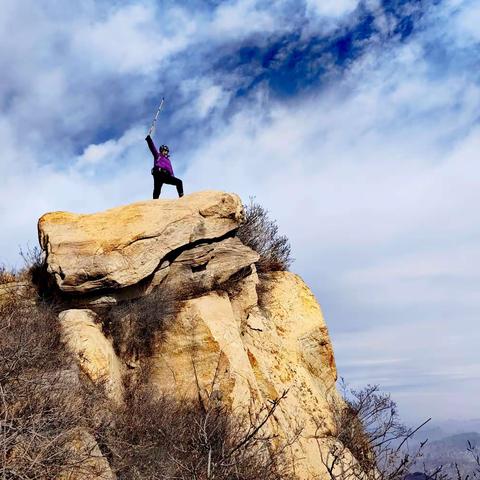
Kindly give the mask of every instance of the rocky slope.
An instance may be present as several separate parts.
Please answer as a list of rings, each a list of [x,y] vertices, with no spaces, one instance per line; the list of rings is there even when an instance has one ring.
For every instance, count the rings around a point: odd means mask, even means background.
[[[236,195],[219,192],[199,192],[179,199],[142,202],[90,215],[77,215],[64,212],[48,213],[38,223],[40,244],[45,252],[48,271],[55,280],[60,296],[66,307],[60,316],[64,340],[77,359],[80,369],[94,382],[102,382],[113,403],[122,403],[124,376],[148,366],[148,380],[156,392],[180,398],[222,403],[236,412],[258,412],[272,401],[287,393],[266,428],[291,445],[289,450],[294,471],[301,479],[328,478],[322,459],[335,434],[332,404],[341,402],[335,386],[337,375],[332,347],[321,309],[310,290],[298,276],[288,272],[272,272],[259,278],[254,267],[259,256],[235,236],[243,218],[242,202]],[[175,298],[176,306],[161,333],[154,334],[153,349],[148,359],[125,353],[120,344],[115,347],[102,322],[102,312],[127,300],[132,301],[148,296],[159,299],[158,309],[169,297]],[[127,313],[122,323],[128,328],[129,320]]]

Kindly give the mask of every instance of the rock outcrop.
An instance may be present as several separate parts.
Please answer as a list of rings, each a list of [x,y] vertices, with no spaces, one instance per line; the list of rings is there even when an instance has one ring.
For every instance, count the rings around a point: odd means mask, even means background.
[[[55,478],[55,480],[115,480],[116,477],[111,470],[108,461],[103,455],[97,443],[91,434],[82,429],[78,429],[73,435],[68,444],[69,449],[74,460],[71,466]]]
[[[162,393],[174,392],[180,398],[196,399],[200,395],[204,400],[219,399],[234,411],[265,405],[288,392],[275,417],[274,431],[288,441],[299,431],[299,438],[292,447],[297,471],[305,478],[312,478],[324,471],[319,450],[319,438],[331,436],[334,432],[331,403],[339,400],[335,385],[337,376],[332,347],[321,311],[312,293],[298,276],[288,272],[276,272],[261,280],[266,290],[260,309],[255,290],[250,288],[259,281],[255,272],[244,279],[240,288],[232,294],[212,292],[186,302],[177,318],[164,333],[151,362],[153,369],[151,383]]]
[[[60,313],[59,318],[63,340],[68,350],[74,355],[81,370],[92,382],[104,385],[107,396],[116,403],[121,403],[123,391],[122,386],[122,365],[116,354],[110,341],[103,335],[101,325],[97,316],[94,312],[84,309],[70,309]]]
[[[202,192],[179,199],[144,202],[91,215],[76,215],[63,212],[44,215],[39,222],[40,242],[47,255],[48,270],[54,277],[59,288],[70,300],[82,301],[92,309],[152,294],[157,291],[173,292],[180,301],[173,320],[166,323],[162,332],[154,337],[153,354],[142,364],[148,365],[149,381],[156,392],[186,399],[220,402],[236,412],[258,411],[270,402],[287,393],[267,427],[280,439],[293,442],[290,448],[293,468],[300,479],[328,478],[321,458],[335,432],[332,403],[341,402],[335,384],[337,376],[332,346],[320,307],[311,291],[298,276],[288,272],[275,272],[259,277],[254,266],[260,257],[234,236],[243,219],[241,200],[235,195],[219,192]],[[66,343],[77,358],[80,368],[93,382],[104,382],[113,401],[122,402],[121,376],[124,371],[142,367],[122,357],[121,348],[115,352],[101,325],[100,318],[90,310],[69,309],[59,316]]]
[[[47,255],[48,271],[53,275],[60,290],[64,292],[82,294],[89,292],[111,289],[115,290],[137,284],[170,264],[171,257],[186,248],[191,248],[202,242],[218,240],[239,227],[243,217],[242,203],[236,195],[218,192],[202,192],[189,195],[177,200],[169,200],[141,202],[89,215],[79,215],[66,212],[49,213],[41,217],[38,223],[39,241],[42,248]]]

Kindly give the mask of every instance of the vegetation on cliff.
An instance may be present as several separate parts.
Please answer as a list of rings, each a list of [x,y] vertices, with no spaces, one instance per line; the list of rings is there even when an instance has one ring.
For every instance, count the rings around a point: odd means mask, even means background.
[[[373,387],[356,392],[345,392],[342,401],[335,387],[336,369],[329,337],[318,303],[306,285],[294,274],[282,272],[291,264],[290,245],[263,208],[253,203],[246,207],[246,223],[238,226],[224,209],[206,209],[198,222],[206,215],[214,225],[227,222],[228,235],[200,244],[195,240],[173,256],[157,259],[160,266],[155,275],[167,270],[184,281],[165,284],[163,288],[136,290],[127,300],[108,291],[101,297],[85,297],[97,310],[64,309],[78,298],[51,294],[52,283],[43,257],[37,249],[24,255],[28,265],[21,272],[0,271],[0,478],[5,479],[166,479],[273,480],[314,478],[336,480],[402,480],[415,457],[399,448],[413,435],[399,420],[394,401]],[[73,317],[81,314],[88,320],[81,326],[100,336],[110,349],[99,352],[68,348],[65,332],[66,311]],[[107,380],[93,381],[90,368],[96,369],[97,353],[120,362],[121,395],[114,398],[108,394]],[[151,382],[154,357],[162,375],[160,388]],[[85,275],[72,267],[70,276],[82,286]],[[190,336],[191,319],[200,325],[198,340]],[[193,386],[194,395],[179,394],[181,385]],[[170,339],[170,351],[161,348],[167,334]],[[439,480],[445,478],[440,470],[431,474]],[[237,203],[227,203],[237,213]],[[169,386],[167,374],[176,380]],[[259,278],[250,262],[256,263]],[[158,365],[159,358],[167,367]]]
[[[266,209],[252,199],[250,203],[244,206],[245,212],[245,221],[240,227],[238,231],[238,236],[243,243],[251,248],[260,255],[260,260],[256,263],[259,273],[283,270],[288,270],[293,260],[291,254],[291,248],[288,237],[279,233],[279,228],[275,220],[270,218]]]
[[[45,259],[37,248],[23,254],[27,264],[24,270],[14,272],[4,268],[0,271],[0,424],[0,478],[47,479],[110,479],[167,478],[190,479],[288,479],[293,477],[285,454],[289,444],[266,432],[264,428],[274,415],[283,396],[259,411],[248,414],[231,411],[213,398],[209,401],[199,395],[197,401],[177,399],[151,391],[147,381],[148,367],[146,362],[141,375],[133,372],[124,376],[124,398],[120,404],[113,404],[106,395],[102,384],[93,384],[78,367],[76,360],[65,344],[57,314],[65,307],[65,299],[52,284],[46,271]],[[112,338],[115,350],[123,358],[141,362],[153,354],[153,345],[173,315],[177,314],[182,302],[202,293],[194,287],[156,291],[135,301],[126,301],[103,311],[99,317],[106,335]],[[232,288],[239,277],[231,280],[224,289]],[[283,265],[270,263],[270,269],[277,270]]]
[[[13,294],[2,298],[0,311],[0,478],[50,480],[55,478],[82,479],[90,478],[110,479],[114,473],[118,479],[193,479],[287,479],[291,478],[282,447],[275,449],[273,439],[264,435],[261,428],[275,412],[278,401],[254,418],[238,418],[216,403],[179,401],[167,396],[155,397],[142,380],[137,379],[126,385],[125,402],[119,406],[112,405],[105,396],[100,386],[95,386],[79,373],[74,361],[62,343],[55,305],[30,302],[37,299]]]

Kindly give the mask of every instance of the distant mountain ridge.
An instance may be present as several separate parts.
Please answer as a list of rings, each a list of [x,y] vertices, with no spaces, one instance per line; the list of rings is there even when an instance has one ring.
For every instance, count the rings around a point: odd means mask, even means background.
[[[417,440],[422,441],[428,438],[430,443],[437,440],[442,440],[448,437],[467,432],[473,432],[480,433],[480,419],[474,418],[475,419],[461,420],[454,420],[450,419],[445,421],[433,422],[420,430],[415,437]]]
[[[465,432],[467,433],[462,433],[451,435],[442,439],[436,440],[430,443],[430,448],[438,448],[451,447],[466,448],[467,442],[469,442],[475,447],[480,445],[480,433],[476,432]]]
[[[404,477],[404,480],[433,480],[433,478],[423,473],[417,472],[413,473],[408,475]]]
[[[474,448],[480,446],[480,433],[476,432],[465,432],[450,435],[440,439],[429,442],[425,445],[421,459],[416,463],[416,468],[430,472],[443,465],[442,473],[453,475],[456,473],[455,465],[458,465],[459,469],[464,475],[470,474],[478,468],[473,457],[468,451],[468,441]],[[413,473],[404,478],[407,480],[427,480],[429,477],[419,473]]]

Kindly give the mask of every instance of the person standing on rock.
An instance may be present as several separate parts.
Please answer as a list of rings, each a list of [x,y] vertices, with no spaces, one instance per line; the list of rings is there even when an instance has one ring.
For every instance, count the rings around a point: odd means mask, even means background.
[[[158,199],[160,195],[163,184],[175,185],[179,197],[183,197],[183,183],[181,179],[175,177],[169,156],[169,147],[163,144],[158,151],[151,137],[151,133],[150,131],[145,139],[154,158],[154,165],[151,171],[154,181],[153,199]]]
[[[154,165],[151,171],[154,181],[153,199],[158,199],[160,195],[163,184],[175,185],[179,197],[183,197],[183,182],[179,178],[175,177],[169,156],[169,147],[163,144],[158,151],[151,137],[154,131],[158,117],[164,104],[165,99],[163,98],[157,111],[149,131],[145,139],[154,158]]]

